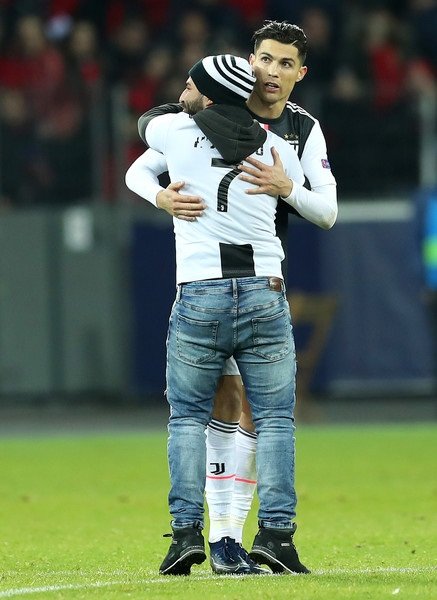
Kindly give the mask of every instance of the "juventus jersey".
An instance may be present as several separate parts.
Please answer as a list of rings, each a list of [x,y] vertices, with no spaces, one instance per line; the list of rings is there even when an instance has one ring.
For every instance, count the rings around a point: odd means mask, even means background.
[[[146,139],[148,146],[165,156],[171,182],[183,181],[187,182],[182,193],[201,197],[206,205],[205,213],[194,222],[173,219],[176,242],[177,283],[208,279],[253,276],[275,276],[282,277],[281,264],[284,254],[280,240],[276,235],[275,221],[277,199],[265,194],[249,196],[245,192],[251,185],[238,178],[240,172],[236,166],[224,162],[219,153],[194,122],[186,113],[162,115],[153,119],[146,129]],[[274,145],[280,156],[287,176],[300,184],[304,183],[304,174],[296,151],[290,144],[268,131],[266,141],[252,157],[269,165],[273,164],[271,149]],[[153,195],[156,188],[152,188],[140,195]],[[143,183],[147,189],[147,180]]]
[[[288,101],[284,110],[278,118],[272,119],[263,118],[251,113],[254,118],[267,129],[273,132],[282,138],[294,149],[298,156],[305,174],[307,188],[315,188],[320,186],[336,184],[328,159],[326,142],[318,120],[313,117],[298,105]],[[287,224],[290,208],[287,204],[280,202],[278,208],[276,220],[277,233],[286,249]]]

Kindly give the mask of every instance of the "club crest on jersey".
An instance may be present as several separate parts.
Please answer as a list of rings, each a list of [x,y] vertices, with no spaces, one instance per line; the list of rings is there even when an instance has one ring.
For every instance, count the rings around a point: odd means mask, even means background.
[[[297,153],[299,149],[299,138],[297,134],[292,133],[288,133],[283,136],[285,140],[286,141],[290,144]]]
[[[330,163],[329,163],[328,159],[321,159],[321,163],[323,168],[327,169],[331,169]]]

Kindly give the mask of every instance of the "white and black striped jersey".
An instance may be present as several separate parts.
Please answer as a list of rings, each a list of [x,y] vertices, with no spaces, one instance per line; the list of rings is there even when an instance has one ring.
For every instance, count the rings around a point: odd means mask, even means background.
[[[336,203],[336,181],[332,173],[327,153],[326,142],[319,121],[298,105],[288,101],[282,113],[278,118],[272,119],[263,118],[250,111],[251,115],[266,128],[285,140],[294,149],[298,156],[305,175],[305,186],[308,190],[308,195],[315,205],[317,202],[317,196],[313,195],[309,190],[319,189],[324,191],[320,198],[330,190],[333,195],[332,204]],[[276,220],[277,233],[286,249],[287,224],[290,208],[287,204],[280,202],[278,208]],[[295,193],[299,192],[296,185]]]
[[[257,115],[248,109],[252,116],[268,130],[272,131],[284,139],[294,148],[298,155],[305,175],[305,185],[299,185],[295,181],[290,197],[280,200],[277,211],[276,222],[277,234],[280,238],[286,252],[288,215],[292,212],[325,229],[329,229],[335,222],[338,210],[336,182],[331,170],[328,158],[325,139],[318,120],[297,105],[291,102],[287,102],[281,115],[274,119],[268,119]],[[145,133],[150,122],[155,118],[163,114],[174,114],[182,111],[182,106],[177,103],[169,103],[151,109],[142,115],[138,121],[138,129],[140,137],[147,143]],[[165,169],[155,156],[155,166],[157,174],[161,173],[160,169]],[[154,198],[149,198],[150,202],[154,203]]]
[[[146,129],[146,141],[150,148],[162,154],[165,158],[171,182],[186,181],[183,193],[202,197],[207,207],[203,215],[194,222],[190,222],[174,219],[174,228],[176,240],[177,283],[216,278],[252,276],[282,276],[281,265],[284,255],[280,240],[276,235],[275,222],[277,199],[265,194],[248,196],[245,192],[251,185],[238,179],[240,171],[233,165],[224,162],[219,153],[191,118],[184,113],[162,115],[153,119]],[[268,131],[265,144],[252,156],[269,165],[273,164],[271,149],[273,145],[280,155],[287,176],[302,185],[304,181],[304,175],[297,153],[290,144]],[[129,169],[128,187],[146,199],[156,195],[156,180],[145,178],[142,167],[148,162],[147,151]]]

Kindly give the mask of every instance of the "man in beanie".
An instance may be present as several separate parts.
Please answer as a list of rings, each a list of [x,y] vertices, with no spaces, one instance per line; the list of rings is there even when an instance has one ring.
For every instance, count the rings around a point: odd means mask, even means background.
[[[204,58],[192,68],[180,100],[187,111],[159,116],[148,124],[145,137],[149,148],[128,170],[125,180],[129,188],[157,205],[167,192],[156,181],[157,162],[164,160],[174,190],[184,186],[188,197],[203,201],[205,213],[194,221],[175,219],[177,292],[170,318],[167,342],[167,397],[170,407],[168,454],[171,484],[169,503],[173,530],[171,546],[160,568],[161,574],[188,575],[192,565],[205,561],[204,540],[201,532],[204,524],[205,452],[205,429],[210,420],[215,392],[226,360],[233,355],[242,375],[258,436],[257,465],[259,476],[259,522],[276,537],[288,536],[282,545],[296,571],[309,572],[300,562],[295,548],[288,538],[295,513],[294,470],[294,430],[295,354],[290,315],[281,268],[284,252],[275,231],[277,199],[264,193],[248,198],[247,185],[239,177],[238,164],[251,155],[266,164],[273,164],[272,148],[276,148],[283,162],[288,177],[300,184],[305,181],[297,155],[285,141],[260,127],[244,107],[255,80],[247,60],[231,55]],[[241,559],[236,541],[226,536],[215,545],[210,544],[212,569],[217,573],[248,574],[266,572],[249,559]]]
[[[266,21],[253,35],[253,52],[249,59],[257,79],[247,103],[251,115],[271,131],[288,141],[298,154],[307,182],[303,187],[287,178],[277,152],[272,166],[250,158],[239,167],[249,182],[255,184],[253,189],[247,190],[249,194],[267,193],[280,198],[275,221],[276,231],[286,252],[288,213],[293,211],[321,228],[328,229],[335,223],[337,211],[336,184],[329,165],[325,140],[319,122],[301,107],[289,101],[293,89],[306,75],[307,40],[304,31],[296,25],[283,21]],[[226,363],[216,394],[212,419],[207,428],[207,468],[206,497],[209,513],[209,541],[213,543],[228,534],[240,544],[243,538],[243,527],[250,508],[257,481],[255,457],[256,453],[257,437],[237,366],[232,357]],[[295,562],[284,560],[281,543],[276,540],[273,545],[267,530],[260,528],[251,552],[251,558],[283,572],[295,572]],[[200,200],[183,194],[183,189],[176,190],[170,184],[165,195],[161,193],[158,206],[177,218],[190,220],[200,217],[204,209]],[[158,115],[187,109],[187,103],[172,103],[151,109],[140,117],[138,124],[140,136],[145,142],[144,132],[151,120]],[[167,167],[157,162],[156,176]],[[282,262],[283,274],[287,274],[287,258]],[[221,464],[223,473],[216,474],[215,464]],[[225,476],[234,473],[236,478],[230,482]],[[294,537],[295,523],[289,539]]]

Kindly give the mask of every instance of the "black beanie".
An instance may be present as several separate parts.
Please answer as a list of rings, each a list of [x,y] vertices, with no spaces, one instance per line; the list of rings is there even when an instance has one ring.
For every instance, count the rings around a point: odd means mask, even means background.
[[[232,55],[219,55],[215,56],[209,56],[199,61],[190,69],[189,74],[200,93],[210,99],[212,102],[220,104],[241,105],[245,103],[251,92],[255,81],[251,66],[246,59]]]

